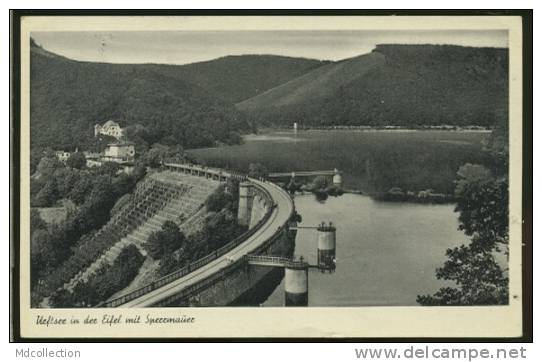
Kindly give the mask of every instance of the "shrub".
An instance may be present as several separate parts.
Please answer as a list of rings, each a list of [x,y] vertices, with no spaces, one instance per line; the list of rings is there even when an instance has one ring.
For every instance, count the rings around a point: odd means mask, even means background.
[[[317,176],[310,185],[309,188],[311,190],[324,190],[329,186],[329,182],[327,178],[324,176]]]
[[[86,159],[85,155],[81,152],[76,152],[71,154],[69,158],[67,159],[66,164],[70,167],[78,169],[82,169],[86,167]]]
[[[162,229],[154,232],[149,235],[148,241],[144,244],[144,248],[153,259],[160,259],[180,248],[185,244],[186,240],[184,235],[173,221],[167,221],[162,224]]]
[[[209,212],[218,212],[227,206],[231,199],[225,191],[225,187],[222,185],[212,193],[207,199],[205,203],[206,207]]]

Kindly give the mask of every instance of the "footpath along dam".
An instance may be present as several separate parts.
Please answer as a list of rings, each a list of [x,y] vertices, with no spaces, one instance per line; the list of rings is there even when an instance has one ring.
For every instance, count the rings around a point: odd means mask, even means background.
[[[239,180],[239,198],[238,223],[249,227],[248,231],[206,256],[172,273],[136,289],[117,295],[98,306],[122,308],[143,307],[192,306],[224,306],[234,304],[241,300],[253,300],[260,284],[264,283],[272,275],[285,276],[285,305],[308,305],[308,268],[317,268],[322,271],[333,271],[335,267],[335,228],[331,225],[321,225],[316,227],[318,234],[318,264],[312,266],[303,260],[292,260],[295,244],[295,238],[297,226],[297,216],[291,195],[274,183],[261,179],[250,178],[245,175],[193,165],[172,164],[168,163],[163,165],[164,174],[188,175],[191,180],[195,176],[201,178],[204,184],[206,179],[225,183],[230,177]],[[150,215],[150,221],[158,217]]]

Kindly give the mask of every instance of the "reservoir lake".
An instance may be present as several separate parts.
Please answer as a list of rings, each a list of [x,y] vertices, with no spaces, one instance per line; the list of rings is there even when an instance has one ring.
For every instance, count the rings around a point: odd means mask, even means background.
[[[431,294],[448,283],[436,279],[434,271],[444,263],[446,249],[468,242],[468,238],[458,228],[457,214],[453,204],[438,205],[374,201],[370,196],[348,194],[319,201],[311,194],[296,194],[295,199],[296,210],[303,217],[299,226],[314,226],[323,221],[332,221],[337,227],[337,266],[334,273],[322,273],[314,269],[309,270],[309,306],[416,306],[416,295]],[[368,188],[364,167],[366,155],[385,145],[398,148],[400,153],[418,149],[434,168],[423,169],[429,174],[437,173],[454,176],[458,166],[467,162],[476,163],[485,161],[480,143],[487,134],[482,132],[423,131],[363,132],[338,131],[305,131],[294,135],[293,132],[274,132],[246,137],[243,145],[192,150],[188,153],[211,166],[246,170],[249,163],[260,162],[272,172],[297,170],[306,171],[338,168],[342,171],[346,188]],[[317,246],[316,230],[301,229],[297,231],[295,257],[303,256],[311,264],[316,264]],[[284,286],[282,281],[262,305],[271,307],[284,305]],[[438,158],[440,154],[447,154],[447,161],[439,164],[430,157]]]

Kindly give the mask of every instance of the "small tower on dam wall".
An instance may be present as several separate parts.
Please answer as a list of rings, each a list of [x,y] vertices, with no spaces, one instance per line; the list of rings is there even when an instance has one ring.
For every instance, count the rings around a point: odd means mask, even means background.
[[[342,188],[342,184],[343,182],[341,173],[335,168],[334,170],[335,174],[334,174],[332,179],[333,185],[339,188]]]
[[[308,306],[308,265],[297,267],[289,266],[285,267],[285,306]]]
[[[336,266],[335,260],[336,256],[336,229],[331,222],[329,225],[322,223],[317,228],[317,240],[318,244],[317,248],[317,262],[318,268],[322,271],[334,271]]]
[[[238,217],[238,221],[239,225],[249,226],[251,217],[252,210],[252,206],[254,195],[254,187],[252,183],[248,182],[241,182],[239,185],[239,196]]]

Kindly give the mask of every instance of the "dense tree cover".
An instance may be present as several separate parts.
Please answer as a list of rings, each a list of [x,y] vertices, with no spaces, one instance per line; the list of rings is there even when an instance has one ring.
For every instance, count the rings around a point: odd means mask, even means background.
[[[127,264],[129,278],[120,280],[114,276],[114,272],[107,267],[86,283],[79,284],[72,293],[62,289],[63,284],[70,280],[72,276],[95,260],[103,250],[118,241],[120,236],[112,230],[107,231],[103,228],[99,237],[95,237],[97,230],[116,212],[133,198],[129,193],[134,187],[135,183],[145,175],[145,169],[139,165],[131,176],[123,173],[117,175],[115,164],[104,163],[101,167],[81,170],[50,162],[44,162],[45,165],[53,164],[53,168],[43,167],[38,179],[45,185],[51,179],[59,182],[62,174],[75,175],[74,180],[67,182],[70,186],[63,184],[62,193],[67,195],[78,204],[77,210],[69,214],[65,222],[58,225],[47,226],[34,208],[31,219],[32,230],[32,272],[32,305],[37,306],[48,295],[53,306],[61,307],[94,305],[129,283],[137,273],[140,263],[131,262]],[[208,254],[246,231],[246,227],[237,226],[236,214],[238,193],[238,181],[230,180],[214,194],[218,201],[213,204],[219,212],[210,212],[205,221],[204,227],[188,242],[177,225],[171,222],[164,223],[161,231],[151,234],[145,247],[150,256],[159,260],[158,275],[165,275],[186,265]],[[86,288],[93,288],[100,282],[103,286],[90,293]],[[72,177],[64,177],[67,181]]]
[[[144,246],[145,249],[150,257],[156,260],[164,257],[183,247],[186,242],[186,238],[175,223],[171,221],[165,221],[159,231],[152,232]]]
[[[142,163],[150,167],[157,167],[161,166],[163,162],[180,163],[184,163],[190,160],[188,156],[184,152],[183,148],[179,145],[173,146],[168,146],[160,144],[155,144],[145,152],[141,158]]]
[[[508,278],[503,269],[496,261],[494,257],[489,253],[481,253],[474,250],[468,246],[462,245],[456,248],[447,250],[446,255],[448,258],[443,267],[437,270],[437,278],[456,282],[457,287],[442,287],[433,295],[422,295],[417,297],[417,302],[422,305],[428,306],[443,305],[497,305],[508,304]]]
[[[122,208],[129,204],[133,200],[133,196],[131,193],[127,193],[119,198],[116,202],[111,210],[110,215],[114,215],[119,212]]]
[[[110,219],[110,211],[118,198],[132,191],[135,185],[145,174],[145,169],[137,166],[132,174],[128,175],[123,173],[119,175],[111,172],[111,168],[106,164],[100,167],[80,170],[56,162],[45,156],[44,161],[39,164],[38,171],[39,177],[31,178],[31,206],[50,206],[54,204],[61,198],[68,198],[76,204],[76,208],[69,211],[66,220],[44,228],[42,224],[34,220],[31,224],[31,243],[32,265],[31,276],[33,292],[33,304],[39,303],[41,297],[54,290],[72,276],[66,269],[70,259],[70,270],[82,263],[85,258],[92,254],[87,250],[80,249],[79,245],[84,245],[94,233],[98,229]],[[47,195],[47,205],[44,204],[42,195]],[[107,242],[107,237],[103,236],[102,242]],[[96,249],[97,244],[91,248]]]
[[[315,177],[311,181],[304,185],[301,183],[297,183],[294,178],[284,186],[290,193],[294,193],[303,190],[312,192],[316,197],[317,201],[324,201],[330,196],[340,196],[345,192],[341,188],[333,184],[329,177],[324,176],[320,175]]]
[[[77,151],[79,152],[76,152],[72,153],[66,162],[66,164],[70,167],[78,169],[82,169],[86,167],[86,158],[83,152]]]
[[[495,170],[497,174],[506,174],[508,169],[509,141],[509,122],[507,110],[507,107],[501,107],[496,109],[496,123],[494,128],[484,145],[486,150],[488,150],[496,161],[497,169]]]
[[[287,82],[329,62],[310,59],[270,55],[242,55],[240,56],[228,56],[209,61],[189,64],[180,66],[172,65],[151,64],[142,66],[155,72],[170,77],[186,80],[201,87],[216,96],[230,103],[236,103],[254,96],[274,87]]]
[[[367,191],[377,196],[388,191],[394,187],[399,187],[405,192],[410,191],[416,193],[425,190],[448,195],[453,195],[455,174],[464,162],[469,159],[475,159],[494,170],[495,163],[491,155],[486,152],[482,152],[478,146],[466,144],[459,147],[453,144],[441,144],[436,147],[430,140],[425,142],[400,142],[399,139],[395,145],[386,144],[376,145],[369,151],[365,159],[365,175],[367,182]]]
[[[37,175],[31,178],[31,207],[49,207],[54,205],[58,201],[63,198],[69,199],[77,205],[83,204],[88,198],[94,188],[101,182],[111,183],[115,195],[124,193],[126,189],[131,189],[135,184],[145,173],[144,164],[137,164],[134,171],[130,176],[124,173],[118,174],[120,169],[118,164],[113,162],[105,162],[100,166],[87,169],[84,167],[81,169],[70,167],[71,162],[67,162],[65,166],[54,157],[45,156],[41,160],[37,169]]]
[[[31,284],[34,285],[40,270],[48,268],[48,264],[51,260],[45,256],[50,253],[50,250],[46,250],[52,246],[48,242],[48,236],[47,225],[36,209],[31,209],[30,216],[31,244],[31,254],[30,258],[31,266]]]
[[[94,125],[112,119],[118,120],[122,127],[138,124],[149,129],[144,140],[147,144],[161,143],[168,145],[178,144],[188,148],[214,145],[218,141],[227,143],[238,139],[238,133],[249,129],[246,118],[229,103],[219,99],[200,87],[177,77],[173,77],[144,66],[80,62],[44,53],[43,49],[33,46],[31,53],[31,145],[33,150],[45,147],[69,150],[86,147],[93,149]]]
[[[58,293],[54,294],[50,301],[51,306],[59,308],[64,307],[86,307],[95,306],[101,302],[105,301],[115,293],[129,285],[137,274],[145,259],[134,245],[129,245],[123,249],[115,260],[112,265],[104,264],[95,274],[90,277],[88,281],[77,284],[72,292],[65,290]]]
[[[62,164],[50,149],[41,155],[36,168],[38,173],[37,177],[42,177],[46,178],[50,176],[56,170],[62,167]]]
[[[426,295],[418,296],[417,301],[423,305],[492,305],[508,303],[508,268],[501,265],[496,257],[499,253],[508,254],[508,182],[505,176],[494,177],[490,171],[481,166],[468,164],[460,168],[458,174],[459,178],[456,189],[457,204],[456,209],[459,213],[460,228],[472,239],[468,245],[462,245],[446,251],[447,260],[442,267],[438,268],[436,274],[437,278],[454,282],[455,286],[443,287],[433,295]]]
[[[223,191],[224,187],[221,185],[220,189],[215,190],[207,199],[205,203],[207,210],[213,212],[217,212],[223,209],[228,202],[230,198],[228,194]]]
[[[232,212],[236,212],[238,206],[239,190],[239,181],[233,179],[229,179],[226,183],[221,185],[206,199],[205,204],[207,211],[212,212],[218,212],[224,209],[230,210]]]
[[[42,219],[38,210],[34,208],[31,208],[30,213],[30,226],[31,230],[46,229],[47,225],[47,223]]]
[[[508,183],[506,178],[495,179],[487,177],[483,178],[479,177],[467,179],[462,179],[456,190],[456,194],[458,198],[456,209],[459,213],[460,229],[464,231],[466,235],[473,237],[471,245],[477,250],[486,251],[491,251],[497,249],[501,246],[507,247],[508,241]]]
[[[166,275],[180,269],[197,260],[208,255],[237,237],[247,230],[247,227],[238,225],[236,215],[226,208],[218,212],[210,212],[206,217],[203,228],[190,237],[183,245],[182,247],[174,252],[164,255],[160,260],[157,272],[158,277]]]
[[[379,126],[394,125],[411,127],[444,124],[461,126],[468,125],[494,126],[499,113],[508,103],[508,55],[506,49],[486,48],[476,48],[442,45],[380,45],[370,54],[342,61],[324,67],[333,67],[334,72],[315,71],[297,80],[298,84],[294,81],[239,104],[239,108],[249,112],[251,118],[262,124],[291,126],[294,121],[306,126],[339,125],[364,125]]]
[[[31,206],[38,207],[51,207],[61,196],[60,191],[68,190],[72,188],[74,182],[77,182],[79,172],[68,169],[51,153],[41,158],[37,166],[37,171],[34,177],[31,178]]]
[[[56,179],[52,179],[45,183],[35,195],[31,200],[31,205],[38,207],[51,207],[60,196],[57,190],[57,186],[55,180]]]
[[[247,230],[247,226],[237,225],[237,214],[227,210],[217,213],[210,213],[207,217],[203,233],[207,246],[207,251],[211,252],[225,245]]]
[[[238,193],[239,185],[238,181],[230,179],[227,184],[220,187],[206,200],[206,207],[209,212],[206,218],[204,228],[199,234],[200,242],[206,245],[205,249],[209,253],[224,245],[239,235],[246,231],[246,227],[237,224]]]
[[[304,75],[254,97],[246,100],[237,104],[238,108],[243,110],[252,111],[269,107],[285,107],[302,103],[308,99],[317,100],[332,96],[345,84],[371,71],[383,63],[384,57],[381,53],[374,53],[361,55],[353,58],[327,64],[316,69]]]

